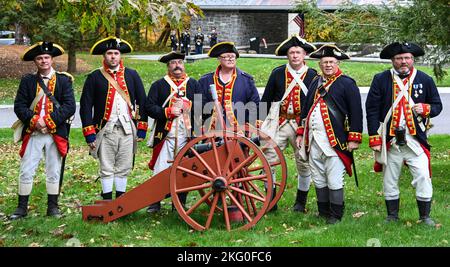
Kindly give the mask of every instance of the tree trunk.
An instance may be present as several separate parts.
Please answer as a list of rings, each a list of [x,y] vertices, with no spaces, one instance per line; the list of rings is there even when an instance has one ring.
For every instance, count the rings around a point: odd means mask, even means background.
[[[170,31],[171,31],[169,23],[168,25],[167,23],[163,31],[160,36],[156,42],[156,46],[162,47],[165,46],[166,43],[170,35]]]
[[[15,44],[22,45],[24,44],[24,36],[23,25],[19,23],[15,23]]]
[[[74,44],[73,43],[75,42],[70,42],[69,46],[68,47],[68,65],[67,72],[71,73],[72,74],[76,73],[76,48]]]

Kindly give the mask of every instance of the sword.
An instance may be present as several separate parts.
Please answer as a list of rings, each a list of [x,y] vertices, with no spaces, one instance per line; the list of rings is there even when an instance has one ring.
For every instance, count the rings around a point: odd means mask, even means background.
[[[353,151],[352,152],[352,163],[354,174],[355,182],[357,187],[359,187],[359,185],[357,175],[356,166],[354,158]]]

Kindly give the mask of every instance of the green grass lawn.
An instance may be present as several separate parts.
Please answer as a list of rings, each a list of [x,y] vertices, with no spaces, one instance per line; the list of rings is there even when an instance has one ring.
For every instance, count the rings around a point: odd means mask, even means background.
[[[239,58],[237,66],[253,76],[257,87],[264,87],[273,68],[285,64],[288,60],[274,59],[265,59]],[[355,79],[357,82],[358,86],[369,86],[374,75],[377,73],[390,68],[390,64],[347,62],[343,61],[340,65],[344,73]],[[141,77],[143,81],[146,91],[148,91],[152,82],[162,78],[167,72],[166,65],[155,61],[150,61],[125,59],[125,66],[136,69]],[[186,64],[186,71],[192,78],[199,79],[204,74],[214,71],[218,64],[217,59],[206,59]],[[20,81],[19,79],[0,79],[0,104],[12,104]],[[76,56],[85,60],[94,69],[101,66],[102,56],[91,56],[85,53],[81,53]],[[79,101],[86,74],[76,74],[75,77],[74,87],[76,100]],[[450,86],[450,75],[447,75],[443,80],[437,83],[438,86]],[[309,59],[307,63],[310,67],[318,69],[318,61]],[[424,71],[432,76],[432,67],[418,66],[418,69]]]
[[[80,129],[74,129],[71,133],[71,150],[69,155],[60,204],[64,216],[61,220],[45,217],[47,199],[45,187],[44,167],[42,163],[39,167],[30,201],[30,209],[28,217],[19,221],[8,221],[6,217],[13,212],[17,204],[17,191],[19,164],[20,160],[18,154],[19,146],[12,143],[12,131],[8,129],[0,129],[0,232],[0,246],[64,246],[72,238],[78,239],[83,246],[223,246],[231,247],[252,246],[272,247],[277,246],[301,247],[318,246],[350,246],[365,247],[369,240],[378,240],[383,247],[394,246],[449,246],[450,203],[449,199],[450,185],[448,174],[450,167],[450,140],[448,135],[435,135],[430,138],[430,142],[433,146],[432,155],[434,195],[431,215],[439,225],[433,229],[417,223],[418,215],[415,198],[415,192],[411,185],[411,176],[405,167],[400,182],[401,190],[400,219],[398,223],[385,224],[384,219],[386,214],[382,188],[382,176],[372,171],[372,155],[368,147],[368,139],[365,135],[362,148],[356,152],[358,174],[360,186],[356,187],[353,177],[345,177],[345,214],[341,223],[330,226],[317,216],[316,199],[314,189],[309,193],[307,214],[299,214],[291,211],[295,196],[297,182],[292,150],[288,149],[286,153],[289,174],[287,187],[279,203],[278,211],[265,215],[254,228],[248,231],[235,231],[229,234],[223,226],[203,232],[192,231],[176,212],[172,212],[170,200],[165,200],[161,214],[150,216],[142,210],[108,224],[82,221],[80,206],[92,204],[99,196],[101,186],[99,181],[95,182],[98,168],[97,163],[90,157]],[[137,155],[135,168],[129,178],[129,188],[133,188],[148,179],[151,173],[146,166],[152,151],[141,144]]]

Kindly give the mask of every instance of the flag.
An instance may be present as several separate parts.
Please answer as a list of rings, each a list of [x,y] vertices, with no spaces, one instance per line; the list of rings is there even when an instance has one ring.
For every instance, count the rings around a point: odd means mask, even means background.
[[[299,26],[299,35],[302,39],[303,38],[305,37],[305,31],[304,14],[302,13],[300,13],[293,19],[295,23]]]

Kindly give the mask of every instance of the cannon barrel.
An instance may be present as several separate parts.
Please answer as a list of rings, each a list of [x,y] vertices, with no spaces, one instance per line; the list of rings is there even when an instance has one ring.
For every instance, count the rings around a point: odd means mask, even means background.
[[[200,154],[211,150],[212,148],[212,143],[205,143],[201,144],[198,144],[194,145],[194,149]],[[255,136],[249,139],[256,144],[258,146],[260,146],[260,138],[259,136]],[[225,143],[224,142],[222,138],[215,143],[217,147],[221,146]],[[191,152],[188,152],[189,157],[193,156],[195,155]],[[241,146],[245,146],[245,145],[241,143]]]

